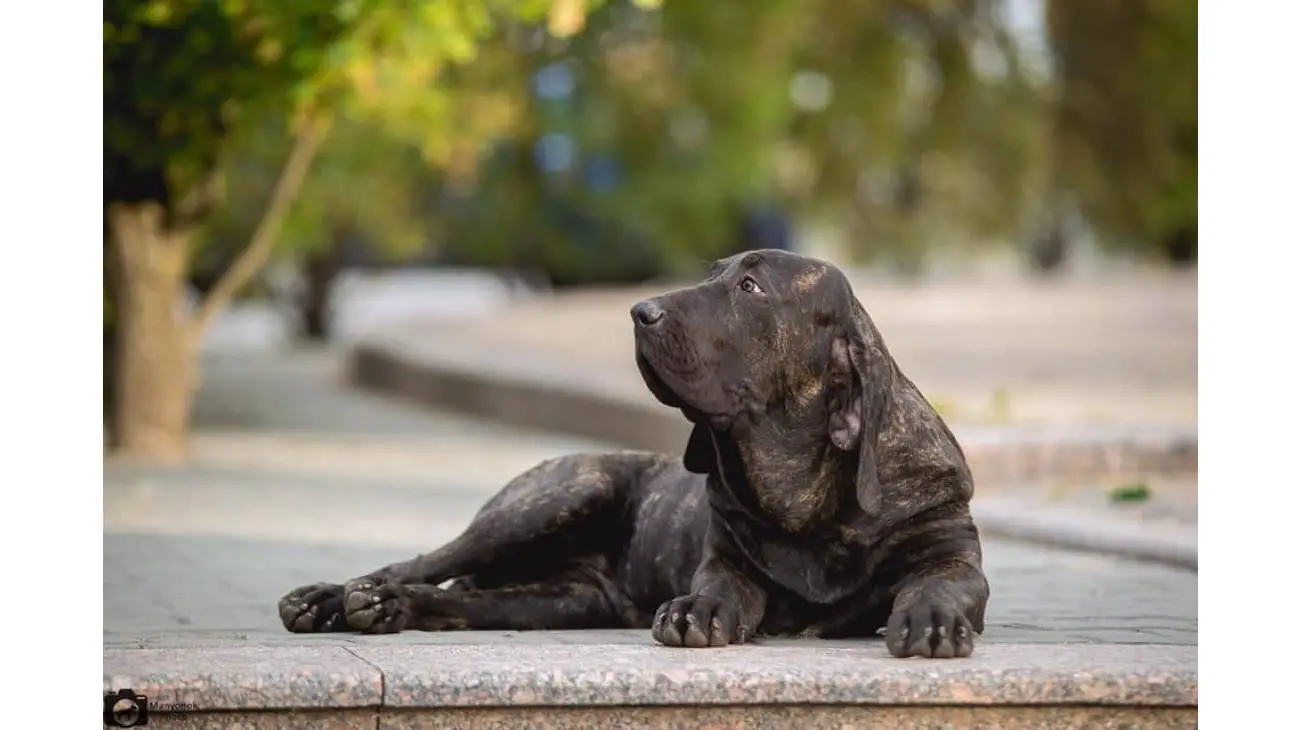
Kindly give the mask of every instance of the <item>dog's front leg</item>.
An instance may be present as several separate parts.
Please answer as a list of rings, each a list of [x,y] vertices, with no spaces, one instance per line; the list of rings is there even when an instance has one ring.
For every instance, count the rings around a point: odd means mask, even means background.
[[[742,573],[731,561],[717,555],[708,555],[693,576],[690,594],[665,602],[657,611],[652,624],[652,637],[664,646],[683,647],[720,647],[735,643],[744,643],[753,635],[764,615],[767,599],[766,592]]]
[[[973,652],[975,634],[984,631],[984,614],[989,594],[989,586],[980,568],[978,555],[965,554],[928,560],[913,570],[902,584],[895,598],[886,629],[887,650],[895,657],[917,656],[931,658],[967,657]]]

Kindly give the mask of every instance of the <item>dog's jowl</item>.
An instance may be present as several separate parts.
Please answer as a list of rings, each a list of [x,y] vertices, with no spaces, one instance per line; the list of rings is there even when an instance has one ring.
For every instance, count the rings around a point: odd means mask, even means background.
[[[763,635],[872,636],[884,629],[887,651],[896,656],[967,657],[982,626],[989,589],[982,571],[980,542],[968,508],[974,485],[962,451],[947,426],[896,364],[842,272],[830,264],[783,251],[750,251],[717,262],[703,283],[639,303],[632,310],[637,365],[652,394],[694,424],[683,456],[631,453],[576,455],[547,461],[516,477],[483,507],[460,536],[433,551],[341,584],[321,583],[292,590],[278,604],[283,624],[294,632],[485,629],[506,630],[648,627],[655,641],[671,647],[722,647]]]

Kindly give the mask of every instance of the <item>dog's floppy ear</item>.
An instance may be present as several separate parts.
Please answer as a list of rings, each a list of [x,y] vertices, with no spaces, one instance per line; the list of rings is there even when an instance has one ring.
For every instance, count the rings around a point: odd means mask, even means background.
[[[869,515],[879,516],[883,508],[883,490],[879,480],[876,453],[876,442],[881,428],[884,388],[889,387],[873,370],[872,363],[875,359],[869,345],[858,331],[839,335],[832,340],[828,371],[828,431],[833,447],[846,452],[857,450],[859,457],[856,478],[856,494],[860,507]]]
[[[700,474],[707,474],[717,469],[717,458],[711,434],[706,426],[695,424],[692,429],[683,457],[683,464],[685,469],[690,472]]]

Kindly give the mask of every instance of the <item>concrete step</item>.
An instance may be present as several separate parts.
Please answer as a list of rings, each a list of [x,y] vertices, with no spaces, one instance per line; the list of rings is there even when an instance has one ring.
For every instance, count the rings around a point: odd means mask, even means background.
[[[1193,570],[1198,569],[1198,530],[1196,524],[1177,519],[1150,519],[1136,513],[1121,510],[1073,505],[1047,505],[1031,500],[999,496],[976,497],[970,507],[982,535],[1008,538],[1072,549],[1156,562]]]
[[[473,727],[477,728],[704,727],[790,728],[801,727],[1196,727],[1197,718],[1197,649],[1193,646],[984,644],[967,660],[890,659],[881,641],[770,640],[719,650],[673,650],[653,645],[646,632],[573,632],[565,644],[536,640],[533,634],[479,633],[441,636],[429,644],[395,643],[378,636],[344,643],[326,635],[316,646],[258,646],[161,649],[105,649],[104,693],[127,689],[149,697],[149,727],[325,727],[338,728]]]
[[[663,407],[639,384],[611,380],[596,368],[580,361],[560,361],[531,353],[525,358],[501,359],[499,351],[468,338],[425,337],[373,338],[351,352],[351,380],[362,387],[453,412],[465,413],[517,427],[530,428],[607,441],[628,448],[678,453],[688,439],[689,425],[677,411]],[[977,484],[1000,484],[1059,479],[1094,480],[1117,475],[1195,473],[1199,462],[1196,427],[1157,425],[988,425],[959,423],[951,424],[965,452]]]

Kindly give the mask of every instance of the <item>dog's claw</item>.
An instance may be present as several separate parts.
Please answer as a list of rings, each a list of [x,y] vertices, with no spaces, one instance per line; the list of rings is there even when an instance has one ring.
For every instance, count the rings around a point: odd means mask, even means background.
[[[959,611],[951,609],[941,602],[923,602],[917,605],[896,611],[890,618],[886,630],[886,642],[889,653],[896,657],[917,657],[941,659],[970,656],[974,648],[973,635],[968,618]]]
[[[705,596],[685,596],[666,603],[659,608],[652,624],[652,637],[658,642],[666,646],[701,648],[726,646],[731,643],[742,643],[749,633],[739,626],[735,609],[728,604],[717,599]]]

